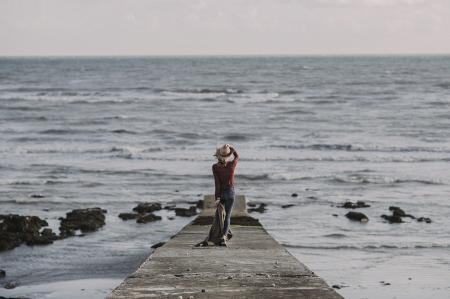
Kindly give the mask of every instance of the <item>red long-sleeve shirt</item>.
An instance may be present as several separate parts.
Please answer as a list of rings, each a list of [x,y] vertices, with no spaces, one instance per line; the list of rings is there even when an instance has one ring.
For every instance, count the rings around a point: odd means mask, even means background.
[[[235,150],[233,153],[234,157],[233,161],[225,163],[226,165],[219,163],[217,163],[212,166],[212,170],[214,175],[215,185],[215,197],[216,199],[221,196],[221,193],[224,187],[230,186],[234,186],[234,171],[236,167],[239,156]]]

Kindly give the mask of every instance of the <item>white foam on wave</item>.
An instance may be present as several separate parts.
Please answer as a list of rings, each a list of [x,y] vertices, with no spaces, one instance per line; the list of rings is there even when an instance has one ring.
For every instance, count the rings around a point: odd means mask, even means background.
[[[212,98],[216,98],[227,95],[223,92],[197,93],[199,92],[180,92],[168,91],[164,91],[160,94],[168,99],[199,99]]]
[[[323,250],[366,250],[370,251],[375,250],[398,249],[402,250],[409,249],[443,249],[450,248],[450,243],[415,243],[413,242],[409,244],[402,243],[402,244],[397,243],[385,244],[376,243],[370,244],[354,244],[356,243],[348,244],[303,244],[299,244],[283,243],[282,245],[288,248],[310,249]],[[345,239],[345,237],[340,237],[341,239]]]

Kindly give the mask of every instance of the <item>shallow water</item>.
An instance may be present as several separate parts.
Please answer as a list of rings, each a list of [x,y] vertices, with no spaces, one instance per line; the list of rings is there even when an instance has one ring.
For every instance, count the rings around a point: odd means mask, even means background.
[[[242,157],[237,169],[236,190],[250,201],[268,203],[268,211],[258,216],[273,236],[329,283],[347,286],[338,291],[347,298],[408,298],[415,294],[422,298],[448,298],[450,285],[441,278],[449,275],[450,251],[450,170],[450,56],[394,56],[390,57],[302,57],[128,58],[0,58],[0,212],[36,215],[47,218],[54,229],[58,227],[58,218],[73,208],[99,206],[108,209],[106,226],[99,232],[56,242],[46,247],[21,247],[0,254],[0,268],[5,269],[9,279],[18,279],[26,286],[45,282],[87,278],[122,278],[134,270],[151,252],[150,246],[171,236],[191,219],[166,219],[172,212],[162,211],[163,221],[144,225],[121,221],[116,214],[130,210],[139,201],[175,202],[184,205],[214,191],[211,168],[215,146],[225,142],[234,144]],[[432,218],[432,224],[419,223],[407,218],[403,224],[386,224],[380,217],[391,205],[398,205],[408,213]],[[346,200],[364,200],[372,206],[362,210],[371,220],[365,224],[349,222],[344,216],[347,210],[335,207]],[[281,205],[289,203],[295,207],[282,210]],[[32,198],[32,194],[41,194],[45,198]],[[380,281],[391,282],[385,287]]]

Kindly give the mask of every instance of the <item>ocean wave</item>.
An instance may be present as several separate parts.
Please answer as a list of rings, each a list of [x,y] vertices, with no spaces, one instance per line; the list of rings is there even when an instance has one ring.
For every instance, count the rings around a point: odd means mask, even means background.
[[[44,185],[66,185],[70,184],[71,185],[75,184],[80,185],[83,187],[94,187],[103,185],[102,183],[89,181],[79,180],[58,180],[52,179],[54,180],[46,180],[44,181]]]
[[[320,156],[318,157],[309,157],[299,158],[289,157],[283,158],[279,157],[271,158],[258,158],[246,157],[245,160],[247,161],[262,162],[281,162],[285,161],[300,162],[377,162],[412,163],[439,162],[450,162],[450,157],[423,158],[421,157],[376,157],[372,156],[368,157],[358,156],[346,156],[342,157],[336,156]]]
[[[450,104],[450,102],[446,101],[431,101],[429,102],[426,103],[433,106],[449,106]]]
[[[57,135],[81,134],[86,134],[95,133],[95,131],[91,130],[70,129],[48,129],[46,130],[39,131],[36,133],[40,134]]]
[[[13,116],[15,117],[2,118],[1,120],[10,122],[18,122],[16,121],[23,122],[43,121],[47,121],[49,120],[47,117],[43,116]],[[3,108],[1,107],[0,107],[1,110]],[[14,132],[16,132],[15,130]]]
[[[439,87],[443,89],[450,89],[450,82],[442,82],[437,84],[434,86]]]
[[[184,133],[180,133],[176,134],[176,136],[181,138],[188,139],[204,139],[209,137],[208,135],[202,134],[191,132],[182,132]]]
[[[312,144],[310,145],[299,144],[295,145],[270,145],[270,147],[288,149],[303,149],[324,150],[335,150],[354,151],[358,151],[361,149],[360,148],[350,144]]]
[[[339,233],[335,233],[331,234],[327,234],[323,236],[325,237],[330,238],[338,238],[338,239],[342,238],[346,238],[347,236],[347,235]]]
[[[298,94],[301,92],[298,90],[281,90],[276,92],[279,94],[282,95],[293,95]]]
[[[108,120],[111,119],[129,119],[130,117],[126,115],[116,115],[112,116],[108,116],[103,118],[106,119]]]
[[[116,129],[109,132],[112,132],[110,133],[119,134],[139,134],[138,132],[125,129]]]
[[[191,93],[185,92],[178,92],[166,91],[162,93],[161,94],[161,95],[173,100],[202,100],[206,98],[208,99],[212,99],[226,95],[226,94],[221,92],[217,93],[205,93],[189,92]]]
[[[34,181],[24,181],[21,180],[17,181],[13,181],[7,184],[10,185],[35,185],[38,183]]]
[[[316,113],[312,111],[308,111],[301,109],[294,109],[290,110],[282,111],[281,114],[290,114],[311,115],[315,115]]]
[[[252,181],[265,180],[269,179],[269,175],[267,174],[255,175],[251,175],[237,174],[236,177],[238,179],[248,180]]]
[[[315,99],[320,100],[322,99],[326,100],[337,99],[341,97],[338,95],[311,95],[309,96],[305,96],[305,99]],[[332,102],[334,101],[329,101]]]
[[[225,140],[232,141],[246,141],[250,140],[250,137],[248,135],[240,134],[230,134],[223,136],[224,141]]]
[[[189,88],[185,89],[171,89],[169,90],[159,89],[154,90],[162,94],[168,93],[185,94],[239,94],[244,93],[244,91],[240,89],[226,88]]]
[[[3,91],[10,92],[56,92],[71,91],[70,89],[64,88],[57,88],[51,87],[53,88],[37,87],[16,87],[18,88],[13,88],[3,89]]]
[[[84,98],[80,99],[78,98],[76,99],[62,100],[72,105],[84,104],[93,105],[102,105],[121,104],[126,105],[134,103],[138,100],[136,99],[127,99],[119,98],[115,99],[107,98]],[[54,100],[60,100],[62,99],[58,98]],[[51,99],[46,98],[50,101]]]
[[[414,184],[437,185],[444,185],[444,183],[438,180],[413,179],[405,179],[393,178],[385,176],[369,176],[357,174],[346,176],[334,176],[329,178],[330,181],[335,183],[354,184]]]
[[[0,109],[4,110],[19,111],[41,111],[45,109],[43,107],[29,106],[0,106]]]
[[[158,152],[163,150],[172,149],[169,147],[154,147],[138,148],[126,147],[112,146],[114,147],[102,148],[88,148],[86,149],[82,148],[76,149],[78,148],[54,148],[56,147],[48,148],[43,148],[29,149],[19,150],[19,152],[23,152],[29,154],[93,154],[116,153],[131,153],[136,155],[138,154],[145,153]],[[19,149],[13,149],[16,151]]]
[[[282,145],[269,145],[274,148],[293,149],[306,149],[326,151],[343,151],[366,152],[427,152],[446,153],[450,153],[450,149],[446,148],[419,147],[390,147],[368,146],[348,144],[296,144],[286,145],[280,144]]]
[[[443,181],[438,180],[416,179],[407,179],[393,178],[385,176],[369,175],[355,174],[344,176],[339,175],[325,176],[306,176],[299,173],[265,173],[263,174],[256,175],[240,174],[235,176],[238,180],[261,181],[269,180],[270,181],[283,181],[316,180],[323,180],[339,184],[386,184],[390,185],[397,184],[413,184],[436,185],[445,185]],[[364,173],[370,173],[369,171],[363,170]]]
[[[87,204],[91,206],[109,204],[123,204],[124,202],[123,200],[101,201],[93,201],[91,199],[84,201],[62,198],[56,197],[58,198],[20,198],[14,199],[0,200],[0,204],[6,204],[29,205],[35,205],[40,204],[47,205],[51,204],[52,205],[58,205],[79,206]]]
[[[139,132],[120,128],[121,129],[107,130],[102,130],[104,129],[96,130],[75,129],[61,128],[55,129],[57,128],[53,129],[48,129],[36,132],[39,134],[48,135],[60,135],[81,134],[98,134],[102,133],[123,134],[129,134],[134,135],[139,134]]]
[[[321,178],[320,176],[316,177],[307,176],[303,176],[296,173],[271,173],[269,174],[252,175],[244,174],[240,174],[236,175],[236,178],[240,180],[248,180],[252,181],[267,180],[273,180],[277,181],[278,180],[285,181],[306,180]]]
[[[433,248],[441,249],[445,249],[450,248],[450,244],[438,244],[434,243],[430,244],[414,244],[408,245],[386,244],[360,245],[299,245],[284,243],[281,244],[286,248],[307,249],[330,250],[344,250],[348,249],[353,250],[368,250],[393,249],[435,249]]]
[[[74,181],[65,181],[51,180],[47,180],[43,183],[46,185],[50,185],[67,184],[74,184],[78,182]]]

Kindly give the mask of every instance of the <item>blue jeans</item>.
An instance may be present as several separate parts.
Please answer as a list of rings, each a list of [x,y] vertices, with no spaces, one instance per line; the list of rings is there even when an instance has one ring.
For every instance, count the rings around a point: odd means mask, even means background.
[[[225,237],[228,233],[230,224],[231,216],[231,211],[234,203],[235,195],[235,191],[233,186],[226,186],[222,191],[220,199],[221,204],[224,205],[225,211],[226,213],[224,227],[224,235]]]

